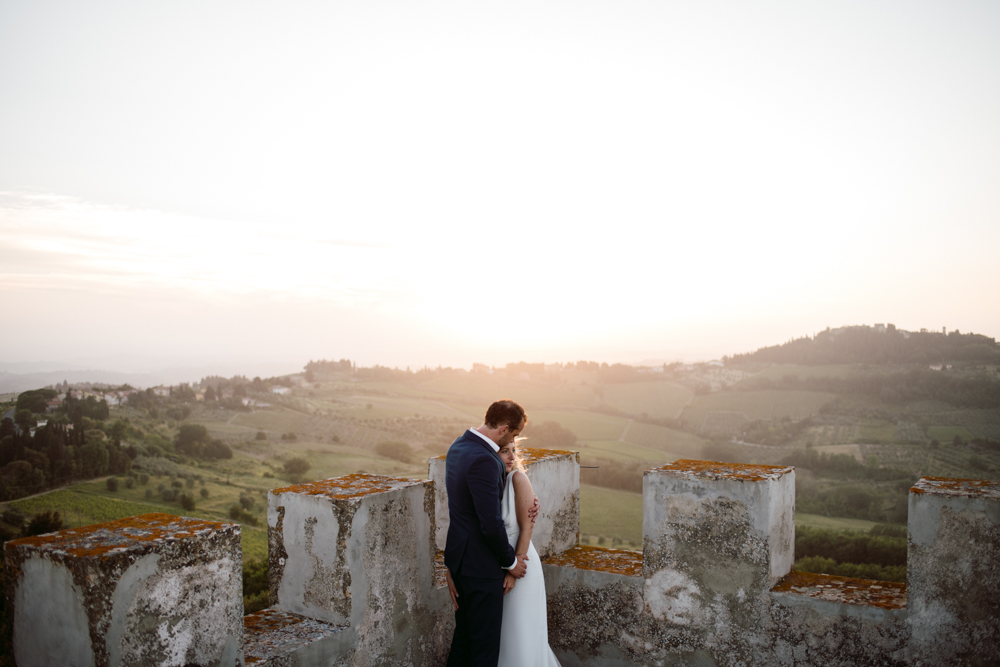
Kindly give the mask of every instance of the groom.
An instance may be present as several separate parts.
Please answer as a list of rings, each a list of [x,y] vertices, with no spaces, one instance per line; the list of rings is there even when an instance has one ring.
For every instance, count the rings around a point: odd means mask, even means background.
[[[496,452],[513,441],[525,426],[527,419],[524,409],[512,400],[499,400],[490,406],[480,427],[468,430],[451,445],[446,458],[446,483],[450,521],[445,551],[445,563],[452,576],[449,588],[455,608],[456,626],[447,667],[484,666],[495,667],[498,659],[504,595],[503,580],[506,570],[519,579],[526,573],[526,555],[516,556],[508,540],[501,514],[501,500],[505,483],[505,466]],[[533,521],[537,513],[537,498],[530,514]]]

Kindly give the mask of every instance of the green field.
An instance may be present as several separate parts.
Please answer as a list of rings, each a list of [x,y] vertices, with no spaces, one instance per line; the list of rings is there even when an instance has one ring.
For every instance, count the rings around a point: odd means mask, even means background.
[[[580,485],[581,506],[580,533],[584,535],[603,536],[609,540],[618,537],[625,543],[620,548],[642,550],[642,509],[643,503],[642,494],[587,485]]]
[[[628,427],[623,437],[626,442],[667,452],[677,458],[700,458],[702,454],[703,440],[697,436],[686,432],[655,425],[636,422],[631,422]]]
[[[555,422],[571,431],[580,441],[603,440],[616,440],[620,437],[628,423],[627,419],[615,416],[581,411],[539,411],[529,413],[529,423],[536,423]],[[530,439],[530,425],[525,433]]]
[[[678,416],[694,395],[690,389],[672,382],[661,381],[655,382],[621,383],[605,385],[603,389],[604,400],[608,405],[632,415],[646,415],[655,419],[666,418],[674,419]]]
[[[579,447],[582,463],[586,465],[593,461],[591,457],[610,459],[625,462],[641,461],[648,463],[653,467],[664,464],[679,457],[660,450],[615,440],[616,441],[591,441]]]
[[[877,523],[874,522],[856,519],[829,517],[814,514],[796,513],[795,518],[796,527],[801,527],[818,528],[827,530],[865,532],[869,531]]]
[[[684,409],[681,418],[685,423],[699,428],[705,421],[709,413],[720,412],[741,413],[751,420],[780,419],[784,417],[795,419],[801,419],[817,413],[821,407],[833,399],[835,395],[823,392],[769,390],[765,391],[728,391],[694,397],[690,406]]]
[[[32,498],[10,502],[7,506],[15,507],[30,516],[45,511],[59,512],[65,528],[70,528],[95,524],[147,513],[163,513],[226,522],[231,522],[227,513],[221,515],[216,511],[200,509],[190,512],[182,510],[178,504],[119,498],[107,491],[103,482],[90,482]],[[262,559],[267,557],[267,529],[243,525],[241,529],[241,542],[244,560]],[[235,493],[229,504],[238,500],[238,493]],[[266,525],[266,521],[261,521],[261,526]]]

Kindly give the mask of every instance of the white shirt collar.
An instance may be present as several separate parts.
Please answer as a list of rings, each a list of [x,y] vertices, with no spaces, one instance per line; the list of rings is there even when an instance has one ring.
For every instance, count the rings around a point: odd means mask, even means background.
[[[497,444],[474,428],[468,428],[469,432],[473,433],[481,438],[490,445],[494,452],[499,452],[499,447]]]

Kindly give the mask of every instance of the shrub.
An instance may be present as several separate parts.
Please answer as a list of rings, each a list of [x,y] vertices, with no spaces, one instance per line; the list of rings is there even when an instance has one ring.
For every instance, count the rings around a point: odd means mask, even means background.
[[[250,561],[243,561],[243,584],[244,610],[245,614],[250,614],[268,607],[269,603],[268,590],[268,564],[267,559]]]
[[[131,476],[130,476],[126,478],[125,483],[126,488],[130,489],[134,488],[135,484],[135,478]]]
[[[248,524],[252,526],[258,526],[258,519],[253,515],[243,510],[243,508],[238,504],[233,504],[229,509],[229,513],[230,517],[233,521],[237,521]]]
[[[375,448],[375,452],[379,455],[406,463],[410,463],[413,455],[413,451],[410,445],[404,442],[395,440],[387,440],[378,443]]]
[[[259,441],[265,441],[267,440],[267,436],[265,432],[260,430],[258,430],[255,436],[255,439]]]
[[[175,489],[171,488],[165,488],[160,492],[161,498],[164,502],[173,502],[176,498],[177,494]]]
[[[239,498],[239,502],[242,508],[248,511],[252,509],[256,501],[250,495],[241,493]]]
[[[150,479],[149,475],[145,473],[141,473],[138,478],[141,485],[147,485]]]
[[[119,479],[115,476],[110,476],[106,481],[106,487],[109,492],[117,492],[119,487]]]
[[[179,479],[175,479],[171,481],[171,486],[176,489],[180,489],[184,486],[184,482]]]
[[[301,476],[308,472],[311,466],[309,461],[301,457],[293,457],[284,463],[283,467],[286,474]]]
[[[57,531],[62,528],[63,522],[61,517],[58,511],[45,511],[34,516],[25,528],[22,529],[24,536],[29,537]]]
[[[207,488],[203,487],[200,490],[200,495],[202,499],[206,499],[209,498],[209,492]]]
[[[153,499],[155,495],[153,489],[147,487],[145,491],[145,498],[148,499]]]
[[[180,502],[182,507],[185,511],[192,511],[196,509],[196,505],[194,497],[187,494],[181,494],[180,498]]]

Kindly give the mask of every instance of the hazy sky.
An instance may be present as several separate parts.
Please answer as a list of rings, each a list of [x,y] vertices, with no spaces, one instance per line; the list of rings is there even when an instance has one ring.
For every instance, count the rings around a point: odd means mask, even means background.
[[[946,327],[1000,337],[1000,4],[994,0],[777,2],[352,0],[319,2],[0,2],[0,361],[96,361],[124,371],[147,359],[287,360],[295,369],[310,358],[352,358],[364,364],[468,366],[475,362],[713,358],[846,324],[892,322],[905,329]]]

